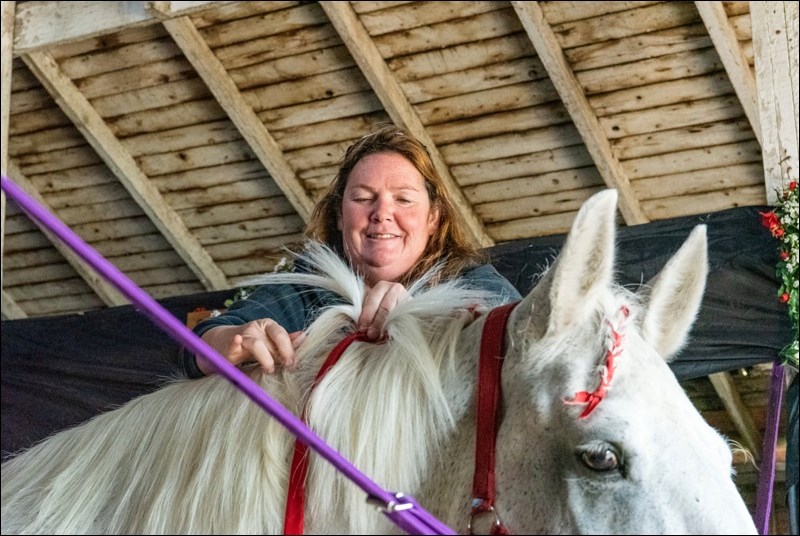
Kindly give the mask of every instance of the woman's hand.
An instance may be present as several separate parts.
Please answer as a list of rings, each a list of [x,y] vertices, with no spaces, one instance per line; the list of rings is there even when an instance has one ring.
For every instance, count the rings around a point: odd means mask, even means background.
[[[262,319],[252,321],[240,326],[217,326],[204,333],[202,339],[208,343],[232,364],[237,366],[248,361],[257,361],[266,373],[274,373],[276,363],[280,363],[285,367],[293,367],[295,360],[295,351],[305,338],[304,332],[300,331],[289,333],[275,321],[270,319]],[[202,359],[198,359],[197,364],[201,371],[206,374],[213,372],[211,366]]]
[[[379,281],[376,285],[369,289],[365,296],[361,314],[358,320],[358,329],[364,331],[370,340],[377,340],[382,337],[384,325],[389,312],[395,308],[399,303],[411,298],[403,285],[395,282]]]

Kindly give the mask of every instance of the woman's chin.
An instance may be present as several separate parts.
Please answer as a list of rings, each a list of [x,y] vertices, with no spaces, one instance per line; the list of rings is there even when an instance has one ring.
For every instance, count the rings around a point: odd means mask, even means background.
[[[368,265],[365,271],[365,279],[370,286],[372,286],[379,281],[397,281],[403,276],[405,272],[397,269],[396,265]]]

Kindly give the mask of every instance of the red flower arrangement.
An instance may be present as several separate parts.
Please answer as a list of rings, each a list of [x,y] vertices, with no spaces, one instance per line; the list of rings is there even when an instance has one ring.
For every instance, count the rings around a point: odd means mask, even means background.
[[[783,349],[781,354],[784,358],[784,363],[798,369],[798,267],[800,263],[798,259],[798,182],[794,180],[788,183],[774,210],[760,213],[762,225],[768,229],[773,236],[781,241],[779,252],[779,260],[776,266],[776,272],[780,280],[781,284],[777,294],[779,302],[787,304],[794,334],[794,340]]]

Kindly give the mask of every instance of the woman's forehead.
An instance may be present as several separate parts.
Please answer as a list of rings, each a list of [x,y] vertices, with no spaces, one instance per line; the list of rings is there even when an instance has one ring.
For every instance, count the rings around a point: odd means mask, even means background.
[[[425,188],[424,179],[420,171],[405,157],[396,153],[377,153],[366,156],[353,167],[348,177],[346,188],[364,188],[368,189],[387,188],[394,190],[405,189],[418,191]]]

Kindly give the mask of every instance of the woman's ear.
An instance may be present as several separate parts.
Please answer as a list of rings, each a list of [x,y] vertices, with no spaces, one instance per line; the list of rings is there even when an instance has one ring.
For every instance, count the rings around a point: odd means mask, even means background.
[[[431,236],[435,233],[439,226],[440,221],[441,211],[437,203],[437,205],[431,208],[428,218],[428,235]]]

